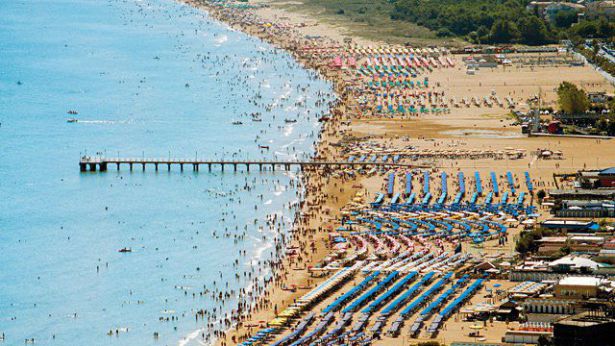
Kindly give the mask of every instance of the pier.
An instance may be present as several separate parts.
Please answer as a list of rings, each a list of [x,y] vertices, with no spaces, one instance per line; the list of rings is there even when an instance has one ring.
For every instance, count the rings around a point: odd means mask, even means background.
[[[80,172],[107,172],[111,167],[119,171],[121,166],[128,166],[131,172],[136,166],[145,172],[146,166],[153,167],[156,172],[161,168],[170,171],[172,166],[177,167],[182,171],[186,168],[196,172],[202,167],[206,167],[209,172],[214,168],[219,168],[223,173],[228,166],[235,172],[243,166],[248,173],[252,169],[256,168],[260,171],[267,170],[275,171],[277,169],[289,171],[293,168],[297,168],[301,170],[308,169],[319,169],[328,168],[332,169],[351,168],[372,168],[376,167],[389,168],[399,167],[400,168],[430,168],[430,166],[404,163],[382,162],[349,162],[317,161],[253,161],[247,160],[239,161],[184,159],[164,159],[142,158],[108,158],[83,156],[79,162]]]

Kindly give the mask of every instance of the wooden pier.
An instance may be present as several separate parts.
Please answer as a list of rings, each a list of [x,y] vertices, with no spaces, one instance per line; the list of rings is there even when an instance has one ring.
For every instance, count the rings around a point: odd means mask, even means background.
[[[289,171],[293,168],[306,169],[320,169],[327,168],[331,169],[356,168],[396,168],[430,168],[430,166],[403,163],[383,162],[344,162],[322,161],[230,161],[218,160],[214,161],[206,160],[174,159],[134,158],[113,158],[91,157],[82,157],[79,162],[80,172],[105,172],[111,167],[115,168],[119,171],[121,166],[128,166],[131,172],[136,165],[145,171],[146,166],[153,166],[156,172],[161,167],[166,168],[169,172],[173,166],[179,167],[182,172],[185,167],[191,167],[193,171],[198,172],[202,166],[206,166],[209,172],[214,168],[219,168],[223,173],[226,167],[232,167],[233,171],[237,172],[239,167],[244,167],[248,173],[251,168],[257,167],[259,171],[268,170],[274,171],[278,169]]]

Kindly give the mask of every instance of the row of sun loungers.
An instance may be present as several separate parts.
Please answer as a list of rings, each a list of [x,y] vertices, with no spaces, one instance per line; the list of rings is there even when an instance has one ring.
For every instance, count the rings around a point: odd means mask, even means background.
[[[448,318],[459,308],[477,292],[482,286],[484,279],[478,279],[473,283],[458,297],[454,300],[441,311],[434,319],[429,327],[427,331],[429,335],[434,336],[437,332],[443,322]]]

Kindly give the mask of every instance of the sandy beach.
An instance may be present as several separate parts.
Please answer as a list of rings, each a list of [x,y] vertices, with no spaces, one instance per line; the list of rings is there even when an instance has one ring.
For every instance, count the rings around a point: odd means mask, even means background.
[[[379,47],[385,43],[351,37],[343,27],[334,26],[302,13],[289,12],[277,3],[264,0],[254,2],[262,7],[246,10],[238,10],[212,6],[193,1],[187,3],[201,8],[215,18],[237,29],[258,37],[290,52],[307,68],[315,69],[334,83],[339,99],[321,133],[316,160],[346,160],[350,156],[381,154],[385,149],[393,155],[412,145],[416,165],[430,165],[435,173],[446,171],[452,174],[464,171],[467,177],[477,171],[486,178],[493,169],[500,173],[511,172],[519,179],[528,170],[537,188],[546,189],[555,185],[553,173],[575,172],[585,168],[599,168],[614,163],[607,161],[615,156],[615,145],[604,145],[606,140],[548,137],[527,137],[514,125],[508,107],[452,107],[444,114],[429,114],[414,116],[381,116],[358,112],[357,93],[347,88],[358,83],[351,75],[330,66],[330,59],[324,55],[309,56],[299,49],[304,45],[312,44],[344,46],[344,40],[352,39],[354,45]],[[219,346],[237,344],[262,328],[280,312],[325,279],[314,277],[308,269],[321,262],[333,252],[328,234],[339,226],[343,210],[360,193],[366,201],[372,200],[382,188],[382,174],[356,176],[350,179],[335,173],[306,171],[304,178],[306,196],[287,245],[287,255],[274,270],[274,279],[251,309],[234,316],[229,330],[217,332]],[[461,63],[467,56],[454,56],[458,63],[454,68],[436,69],[428,74],[430,87],[458,100],[491,95],[514,100],[518,109],[529,108],[525,100],[539,94],[545,105],[556,106],[555,90],[561,81],[571,81],[590,91],[613,90],[604,78],[590,66],[565,66],[556,64],[540,66],[518,64],[506,67],[482,68],[473,75],[467,74]],[[436,338],[442,342],[475,340],[467,335],[469,325],[456,316]],[[487,340],[498,340],[508,328],[519,327],[513,324],[493,323],[484,330]],[[485,244],[484,253],[512,253],[512,241],[502,248],[493,240]],[[560,159],[545,160],[538,157],[537,148],[561,153]],[[407,345],[406,338],[384,338],[374,344]],[[335,296],[329,296],[310,309],[317,312],[331,303]],[[351,280],[340,290],[344,292],[356,284],[358,280]],[[510,234],[513,239],[520,229],[511,228]],[[520,153],[514,158],[505,152]],[[316,40],[305,40],[310,36],[319,36]],[[470,305],[480,301],[477,297],[471,300]],[[370,142],[359,149],[359,143]],[[514,57],[521,61],[527,57]]]

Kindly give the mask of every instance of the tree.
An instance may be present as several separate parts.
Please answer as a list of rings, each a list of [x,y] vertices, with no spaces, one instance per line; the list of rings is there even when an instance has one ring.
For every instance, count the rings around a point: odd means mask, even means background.
[[[454,35],[448,28],[441,28],[436,32],[436,36],[439,37],[450,37]]]
[[[476,32],[480,41],[484,41],[488,40],[488,38],[490,31],[486,26],[482,25],[477,29],[477,31]]]
[[[540,200],[544,199],[546,196],[546,192],[542,189],[538,191],[536,197]]]
[[[520,35],[516,25],[512,22],[507,20],[498,20],[492,25],[490,33],[489,38],[491,42],[496,43],[509,43],[517,41]]]
[[[600,46],[598,40],[594,39],[592,41],[592,49],[594,56],[598,54],[600,50]]]
[[[585,113],[588,109],[590,105],[589,101],[585,92],[581,89],[577,88],[577,86],[569,82],[563,81],[559,86],[557,92],[558,98],[558,102],[561,111],[567,114],[574,114]]]
[[[612,37],[615,33],[615,24],[614,26],[612,22],[607,21],[603,16],[599,21],[597,26],[598,30],[598,35],[605,38]]]
[[[541,45],[546,43],[549,41],[547,29],[543,21],[535,16],[525,16],[520,18],[517,24],[520,36],[522,42],[531,45]]]
[[[609,109],[609,113],[611,114],[615,114],[615,98],[613,98],[607,101],[607,108]]]
[[[573,10],[562,10],[558,12],[557,12],[555,16],[554,17],[554,25],[560,28],[568,28],[574,23],[576,23],[577,19],[577,12]]]

